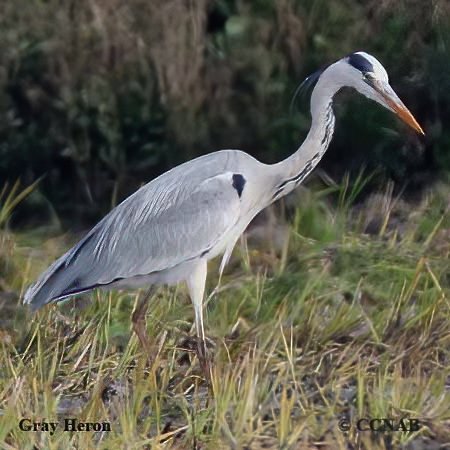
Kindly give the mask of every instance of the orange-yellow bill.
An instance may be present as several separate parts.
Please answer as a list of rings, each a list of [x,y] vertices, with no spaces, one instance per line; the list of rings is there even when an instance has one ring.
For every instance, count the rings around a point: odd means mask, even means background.
[[[411,113],[402,102],[398,103],[395,102],[390,99],[385,97],[386,101],[392,109],[403,121],[420,134],[425,135],[424,131]]]
[[[395,92],[388,83],[382,83],[378,82],[373,84],[374,89],[382,96],[384,100],[391,110],[397,114],[403,121],[420,134],[425,135],[423,130],[414,117],[408,109],[398,97]]]

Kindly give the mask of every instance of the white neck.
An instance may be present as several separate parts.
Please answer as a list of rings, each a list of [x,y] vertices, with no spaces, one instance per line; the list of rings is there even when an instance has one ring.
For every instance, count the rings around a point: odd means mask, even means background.
[[[275,176],[275,184],[272,201],[285,195],[297,187],[315,167],[319,162],[327,149],[331,140],[334,130],[335,118],[333,113],[332,104],[333,97],[343,85],[335,82],[336,77],[340,62],[338,62],[327,68],[322,74],[313,90],[311,98],[311,110],[312,122],[310,130],[304,142],[294,154],[271,167]]]

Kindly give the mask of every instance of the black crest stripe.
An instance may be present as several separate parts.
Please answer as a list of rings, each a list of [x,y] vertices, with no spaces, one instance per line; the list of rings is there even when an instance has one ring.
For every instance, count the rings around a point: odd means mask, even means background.
[[[354,54],[349,55],[347,60],[349,64],[355,68],[363,73],[371,72],[375,71],[374,70],[372,63],[363,56],[357,53],[352,53]]]

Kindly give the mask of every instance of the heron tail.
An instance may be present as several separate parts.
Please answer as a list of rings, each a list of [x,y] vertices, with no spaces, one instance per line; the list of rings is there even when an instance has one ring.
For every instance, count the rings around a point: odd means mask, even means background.
[[[93,237],[92,231],[84,239],[53,263],[38,279],[25,293],[23,303],[29,304],[32,309],[36,310],[48,303],[56,302],[73,295],[90,290],[96,286],[91,286],[87,287],[83,281],[86,274],[86,262],[84,257],[79,259],[86,245]]]

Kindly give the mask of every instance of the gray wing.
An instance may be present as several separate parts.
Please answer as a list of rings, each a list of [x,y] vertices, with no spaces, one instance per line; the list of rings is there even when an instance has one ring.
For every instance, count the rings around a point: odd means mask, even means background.
[[[59,299],[122,279],[172,268],[186,261],[202,256],[218,243],[233,227],[240,217],[240,203],[239,196],[232,184],[232,172],[220,173],[202,180],[198,185],[176,181],[173,175],[166,181],[157,179],[142,188],[118,206],[91,230],[86,237],[53,264],[25,294],[24,303],[29,303],[37,308],[51,301]]]

